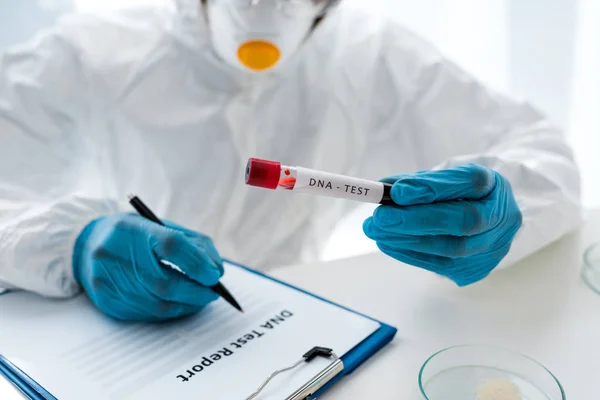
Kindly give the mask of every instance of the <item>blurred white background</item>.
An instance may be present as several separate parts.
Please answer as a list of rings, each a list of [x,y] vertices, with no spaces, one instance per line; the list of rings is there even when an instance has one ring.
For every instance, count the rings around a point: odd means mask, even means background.
[[[547,113],[553,121],[565,130],[574,149],[583,174],[583,198],[585,207],[600,207],[600,178],[595,174],[600,168],[600,0],[422,0],[418,2],[410,0],[344,0],[389,16],[427,38],[446,54],[482,80],[500,90],[509,91],[519,97],[527,99]],[[11,44],[25,40],[38,30],[53,23],[60,14],[76,9],[88,11],[103,10],[140,4],[159,3],[170,0],[0,0],[0,52]],[[371,210],[367,207],[342,223],[323,256],[329,259],[361,253],[373,248],[373,244],[363,238],[360,231],[363,216]]]

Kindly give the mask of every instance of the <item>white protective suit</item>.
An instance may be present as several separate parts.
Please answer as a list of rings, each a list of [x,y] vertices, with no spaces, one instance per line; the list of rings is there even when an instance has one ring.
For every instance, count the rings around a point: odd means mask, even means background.
[[[127,202],[127,194],[136,193],[160,216],[211,236],[223,256],[257,268],[294,263],[315,257],[336,222],[358,203],[247,187],[244,183],[244,169],[249,156],[277,160],[284,163],[377,180],[385,176],[473,162],[495,169],[509,179],[524,215],[524,224],[505,263],[509,264],[559,238],[579,224],[579,176],[571,152],[560,132],[532,107],[492,92],[402,27],[342,4],[321,23],[302,49],[281,68],[249,78],[216,58],[209,42],[207,25],[198,0],[178,0],[171,10],[152,8],[125,11],[105,16],[69,16],[52,31],[1,56],[0,65],[0,285],[33,291],[46,296],[70,296],[79,291],[71,272],[72,247],[81,229],[94,218],[111,213],[133,210]]]

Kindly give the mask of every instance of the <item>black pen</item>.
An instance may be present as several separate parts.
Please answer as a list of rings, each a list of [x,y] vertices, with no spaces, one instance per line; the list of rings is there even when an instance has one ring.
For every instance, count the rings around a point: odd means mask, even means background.
[[[135,195],[129,195],[130,204],[133,206],[140,215],[160,225],[165,226],[159,218]],[[211,287],[211,289],[221,296],[225,300],[234,307],[241,312],[244,311],[235,299],[222,283],[218,282],[216,285]]]

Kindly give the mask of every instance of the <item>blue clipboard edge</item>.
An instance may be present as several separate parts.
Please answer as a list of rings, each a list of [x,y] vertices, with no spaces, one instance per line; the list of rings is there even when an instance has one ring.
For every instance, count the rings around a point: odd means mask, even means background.
[[[394,339],[398,329],[358,312],[280,280],[259,271],[228,260],[223,260],[225,262],[278,283],[282,285],[298,291],[345,310],[353,313],[380,324],[380,328],[341,357],[344,364],[344,370],[317,392],[313,394],[312,399],[316,399],[334,384],[344,377],[350,374],[357,368]],[[33,400],[58,400],[24,372],[0,354],[0,373],[13,383],[26,395]]]
[[[24,394],[33,400],[58,400],[21,370],[1,355],[0,356],[0,375],[3,375],[19,389]]]

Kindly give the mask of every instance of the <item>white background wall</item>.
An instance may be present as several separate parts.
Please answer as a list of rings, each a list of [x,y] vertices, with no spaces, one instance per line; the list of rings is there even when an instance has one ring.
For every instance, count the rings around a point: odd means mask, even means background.
[[[565,130],[575,151],[582,170],[584,185],[584,204],[589,207],[600,207],[600,132],[600,0],[419,0],[345,0],[395,19],[430,40],[445,53],[478,77],[499,90],[506,90],[531,101],[547,113],[551,119]],[[86,11],[120,7],[135,4],[162,2],[166,0],[0,0],[0,51],[10,44],[25,40],[38,29],[52,23],[60,13],[76,8]],[[372,248],[372,244],[364,240],[360,234],[360,222],[367,209],[343,223],[328,249],[326,259],[349,254],[347,249],[352,248],[352,253],[359,253]]]

